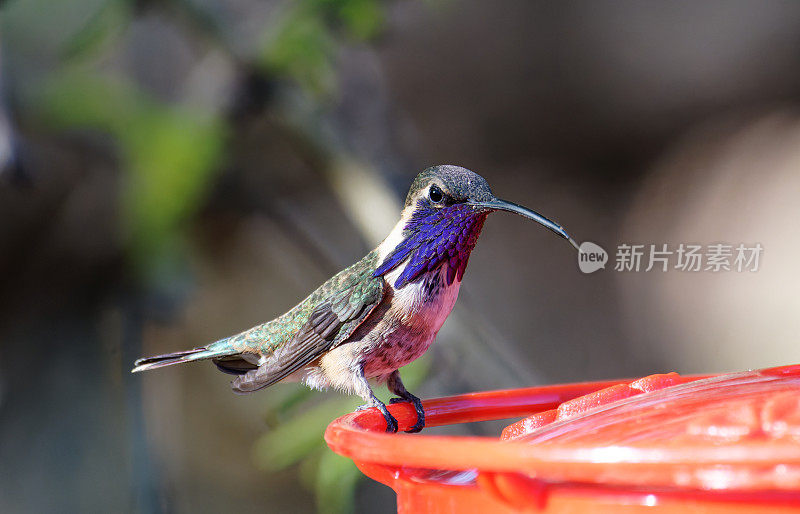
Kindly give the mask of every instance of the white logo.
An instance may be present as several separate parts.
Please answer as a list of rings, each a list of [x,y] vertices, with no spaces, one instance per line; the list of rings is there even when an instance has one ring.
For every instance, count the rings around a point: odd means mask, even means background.
[[[604,269],[608,259],[608,253],[600,246],[592,242],[587,241],[580,244],[578,256],[578,262],[580,271],[586,274],[592,273],[602,268]]]

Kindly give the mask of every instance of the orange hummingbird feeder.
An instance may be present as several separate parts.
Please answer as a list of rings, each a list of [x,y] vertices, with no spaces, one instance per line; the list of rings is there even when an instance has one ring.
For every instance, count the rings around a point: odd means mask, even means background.
[[[427,426],[432,426],[529,416],[507,427],[499,438],[386,434],[383,416],[374,409],[346,415],[330,423],[324,438],[334,451],[353,459],[364,474],[395,489],[399,513],[606,513],[649,511],[707,513],[800,512],[800,365],[704,377],[683,377],[673,373],[636,379],[572,384],[469,394],[425,401]],[[389,407],[403,430],[416,423],[416,414],[408,403]]]

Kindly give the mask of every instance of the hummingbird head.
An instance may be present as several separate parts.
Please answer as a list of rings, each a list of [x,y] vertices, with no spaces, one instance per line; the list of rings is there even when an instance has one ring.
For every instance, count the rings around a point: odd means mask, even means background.
[[[393,232],[381,245],[383,259],[373,276],[382,276],[406,262],[393,287],[399,288],[416,279],[424,273],[436,270],[442,266],[447,265],[447,285],[452,284],[455,279],[461,281],[471,252],[476,243],[484,222],[489,213],[502,210],[515,213],[536,221],[567,240],[577,248],[576,244],[560,225],[529,209],[495,197],[485,179],[472,171],[454,165],[440,165],[426,169],[415,178],[408,193],[400,222]]]

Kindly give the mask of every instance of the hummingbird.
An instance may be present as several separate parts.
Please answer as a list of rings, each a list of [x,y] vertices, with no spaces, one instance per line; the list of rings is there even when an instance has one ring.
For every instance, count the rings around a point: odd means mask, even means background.
[[[407,432],[419,432],[425,426],[425,414],[421,400],[406,389],[398,369],[418,358],[428,350],[455,304],[469,258],[488,215],[496,211],[508,211],[536,221],[570,242],[577,250],[578,246],[560,225],[529,209],[495,197],[485,179],[472,171],[454,165],[439,165],[428,168],[416,176],[406,197],[400,220],[383,242],[359,261],[335,275],[289,311],[274,319],[233,336],[194,349],[139,359],[132,371],[137,372],[187,362],[210,359],[222,371],[236,376],[230,385],[236,393],[250,393],[280,382],[299,381],[314,389],[324,390],[330,388],[359,396],[366,402],[360,409],[375,407],[382,413],[389,433],[398,432],[398,422],[373,392],[369,380],[384,384],[396,396],[390,403],[405,401],[413,403],[418,420]]]

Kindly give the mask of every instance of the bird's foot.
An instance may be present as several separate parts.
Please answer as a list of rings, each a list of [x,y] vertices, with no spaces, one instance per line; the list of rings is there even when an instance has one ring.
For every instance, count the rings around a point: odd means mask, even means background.
[[[375,407],[382,413],[387,425],[386,432],[389,433],[396,433],[398,430],[398,423],[396,419],[389,413],[387,407],[383,403],[379,401],[375,401],[374,403],[370,403],[362,405],[356,408],[356,411],[360,411]]]
[[[393,404],[407,401],[413,404],[418,418],[417,423],[405,432],[409,433],[416,433],[421,431],[425,425],[425,413],[420,399],[414,395],[406,391],[404,397],[394,398],[390,399],[390,404]]]

